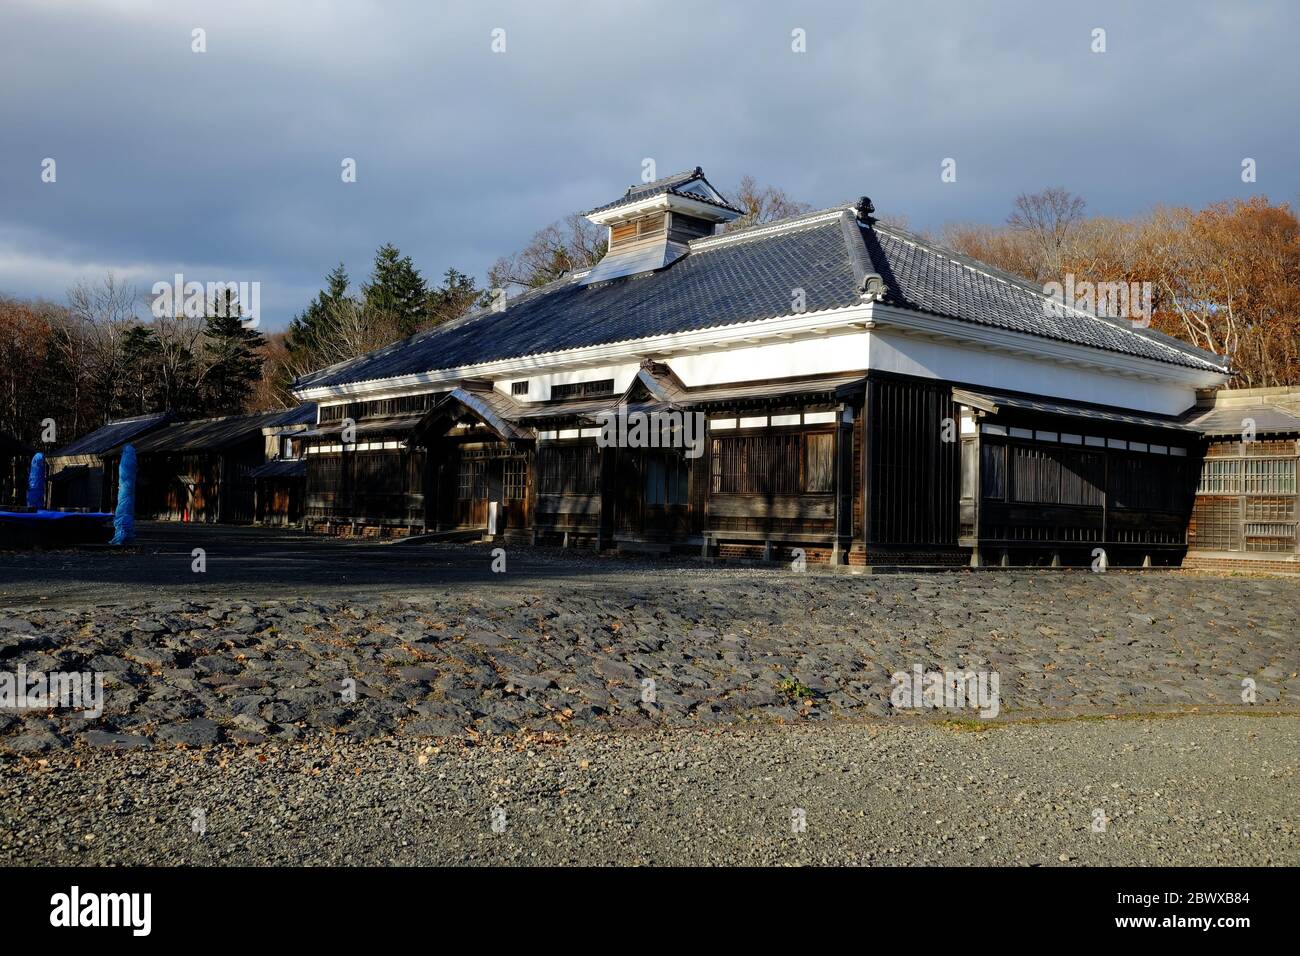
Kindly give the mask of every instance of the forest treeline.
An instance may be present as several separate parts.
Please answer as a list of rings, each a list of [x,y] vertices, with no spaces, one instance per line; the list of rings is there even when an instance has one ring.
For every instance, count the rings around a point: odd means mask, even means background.
[[[177,307],[156,315],[149,296],[111,276],[71,287],[62,303],[0,296],[0,430],[31,444],[43,444],[44,423],[55,422],[56,445],[116,418],[170,409],[181,416],[210,416],[291,406],[288,387],[295,377],[459,318],[490,303],[495,294],[536,287],[597,261],[605,253],[605,232],[576,213],[537,232],[523,248],[493,264],[483,284],[452,266],[433,282],[393,244],[379,247],[367,278],[355,284],[342,263],[324,277],[322,289],[282,331],[267,334],[249,325],[230,289],[214,297],[198,315]],[[1259,198],[1219,202],[1199,210],[1161,207],[1131,218],[1090,216],[1083,199],[1060,188],[1018,195],[1006,220],[996,225],[950,225],[930,239],[1043,287],[1053,283],[1147,283],[1153,328],[1232,359],[1236,388],[1300,383],[1300,223],[1291,207]],[[746,214],[730,229],[769,221],[809,209],[780,190],[745,177],[733,193]]]

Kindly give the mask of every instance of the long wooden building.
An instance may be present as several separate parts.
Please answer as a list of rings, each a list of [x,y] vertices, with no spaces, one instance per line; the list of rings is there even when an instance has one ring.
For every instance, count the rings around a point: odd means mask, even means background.
[[[322,530],[373,535],[464,529],[499,538],[633,549],[673,549],[786,558],[798,548],[810,559],[859,563],[1082,562],[1102,549],[1110,563],[1175,563],[1183,556],[1204,441],[1187,417],[1199,390],[1219,388],[1229,377],[1224,359],[1125,321],[1060,307],[1030,284],[879,221],[869,199],[720,235],[717,229],[740,215],[697,169],[632,188],[587,216],[609,231],[608,253],[595,266],[423,334],[297,380],[296,395],[319,404],[316,425],[306,433],[304,521]],[[665,441],[650,444],[601,435],[611,414],[669,421]]]
[[[259,517],[257,475],[264,464],[296,452],[296,437],[316,418],[316,409],[309,405],[288,410],[174,422],[131,441],[138,455],[136,518],[201,523],[250,523]],[[120,444],[104,455],[106,474],[110,480],[109,500],[116,496],[116,477],[122,451]]]
[[[117,474],[106,462],[120,460],[121,448],[131,442],[136,441],[174,421],[170,413],[153,413],[145,415],[113,420],[53,451],[48,456],[49,471],[48,504],[54,510],[102,512],[113,510],[115,506]]]

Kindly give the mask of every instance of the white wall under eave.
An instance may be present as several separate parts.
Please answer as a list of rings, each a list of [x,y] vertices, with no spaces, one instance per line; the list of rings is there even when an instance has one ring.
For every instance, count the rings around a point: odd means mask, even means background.
[[[860,371],[867,368],[867,333],[861,331],[847,334],[828,334],[814,338],[738,347],[706,352],[673,354],[664,359],[687,387],[810,376],[828,373]]]
[[[519,381],[529,381],[529,389],[526,395],[516,397],[521,403],[550,400],[550,389],[554,385],[614,379],[613,394],[620,395],[625,391],[641,367],[638,362],[615,365],[589,366],[543,373],[522,373],[518,375],[494,380],[494,389],[506,395],[512,395],[512,383]]]
[[[1195,392],[1192,386],[1135,379],[1117,374],[957,345],[877,330],[870,332],[870,369],[979,385],[994,389],[1025,392],[1053,398],[1092,403],[1158,414],[1181,414],[1195,403]]]

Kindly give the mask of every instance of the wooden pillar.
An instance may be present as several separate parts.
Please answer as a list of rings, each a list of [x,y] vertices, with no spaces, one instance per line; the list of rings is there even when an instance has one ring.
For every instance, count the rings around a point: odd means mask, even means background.
[[[871,400],[872,388],[871,380],[869,376],[864,386],[862,413],[862,456],[861,460],[862,476],[862,533],[864,549],[869,549],[872,542],[871,509],[872,482],[870,469],[873,437],[873,405]]]
[[[615,447],[605,447],[598,450],[600,475],[600,510],[596,546],[597,552],[611,546],[613,542],[616,505],[616,470],[618,466],[617,457],[619,450]]]
[[[852,538],[852,423],[844,423],[845,405],[841,404],[835,409],[836,423],[834,443],[834,536],[830,560],[832,564],[842,564],[844,545]]]

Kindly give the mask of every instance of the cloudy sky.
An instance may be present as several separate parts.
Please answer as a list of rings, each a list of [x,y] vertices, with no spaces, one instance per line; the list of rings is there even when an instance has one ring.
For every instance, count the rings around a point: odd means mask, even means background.
[[[1131,214],[1159,203],[1192,205],[1258,193],[1293,203],[1300,192],[1300,76],[1293,63],[1300,8],[1295,2],[964,2],[617,0],[560,2],[289,0],[4,0],[0,7],[0,293],[61,299],[70,282],[112,271],[144,288],[179,271],[188,279],[261,282],[263,328],[282,328],[340,259],[361,280],[379,244],[393,241],[431,278],[452,265],[481,279],[494,259],[519,247],[537,229],[566,214],[611,200],[640,177],[643,158],[653,158],[660,175],[700,164],[723,191],[746,173],[818,206],[869,194],[880,211],[926,229],[954,221],[1002,221],[1016,193],[1059,184],[1085,196],[1093,213]],[[1240,181],[1245,157],[1257,161],[1258,182]],[[343,159],[356,159],[357,182],[341,182]],[[941,163],[956,159],[956,182],[941,182]],[[206,31],[206,53],[192,52],[194,29]],[[56,182],[42,182],[42,162],[55,159]],[[796,29],[806,37],[806,53],[791,50]],[[1092,52],[1097,28],[1104,30],[1105,53]],[[504,30],[505,52],[491,49],[496,29]]]

